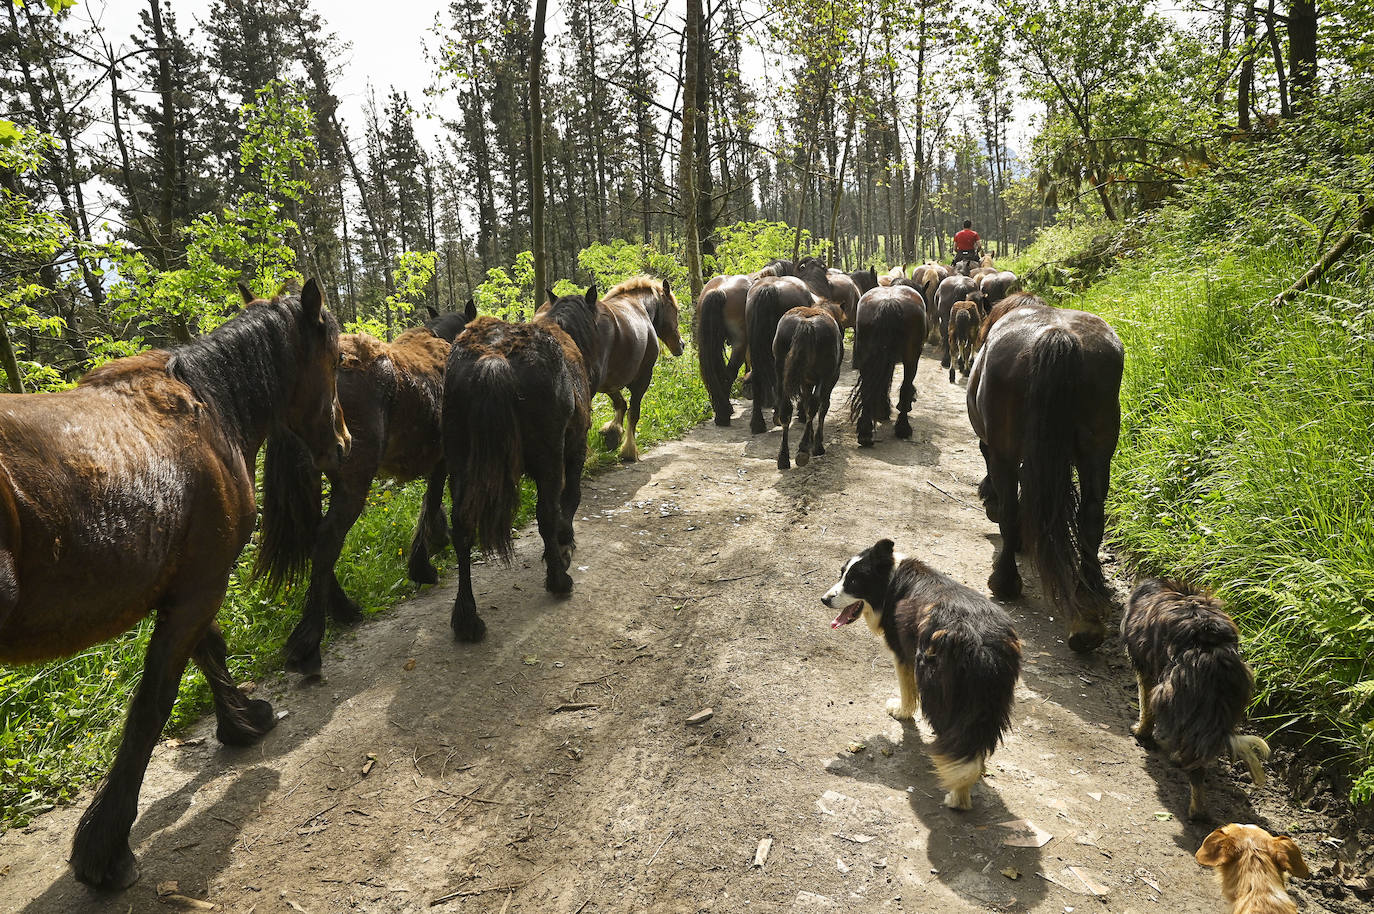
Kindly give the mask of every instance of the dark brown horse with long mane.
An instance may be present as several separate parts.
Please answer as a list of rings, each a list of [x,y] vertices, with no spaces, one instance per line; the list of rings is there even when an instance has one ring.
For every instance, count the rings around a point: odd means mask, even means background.
[[[773,345],[773,357],[778,371],[779,413],[782,435],[777,462],[780,470],[790,469],[789,432],[793,401],[797,404],[799,416],[805,427],[795,460],[799,466],[807,465],[812,455],[824,455],[824,425],[833,389],[839,377],[844,350],[843,333],[832,309],[799,306],[786,312],[779,322]]]
[[[750,429],[752,434],[763,434],[768,427],[763,417],[764,408],[774,407],[774,420],[778,422],[777,372],[773,355],[773,341],[783,314],[795,307],[820,307],[830,311],[840,326],[846,326],[846,316],[838,302],[821,298],[799,277],[763,277],[750,288],[746,301],[746,323],[753,368],[753,392]]]
[[[678,303],[667,281],[638,275],[615,286],[597,301],[597,326],[600,339],[598,365],[589,365],[589,378],[593,392],[607,393],[614,404],[615,416],[600,429],[606,448],[613,449],[620,445],[628,406],[621,389],[629,388],[628,423],[619,457],[626,461],[638,461],[636,434],[642,399],[650,384],[659,353],[658,341],[662,340],[675,357],[682,355],[683,345],[680,335]],[[552,298],[541,310],[551,307]]]
[[[309,586],[301,618],[286,643],[286,668],[310,676],[321,669],[320,646],[327,618],[345,625],[361,619],[361,610],[340,586],[334,570],[345,539],[364,509],[373,480],[381,475],[403,482],[425,477],[428,484],[409,553],[408,576],[418,584],[438,583],[429,552],[446,546],[450,535],[442,507],[444,479],[440,432],[444,370],[453,339],[477,313],[471,300],[465,311],[442,314],[430,309],[431,317],[422,327],[408,329],[389,344],[366,334],[344,334],[340,339],[341,365],[337,381],[340,402],[349,423],[354,445],[348,458],[324,474],[330,482],[328,511],[321,517],[322,494],[321,477],[296,439],[279,435],[268,441],[263,467],[264,478],[275,483],[266,487],[262,507],[262,541],[257,570],[274,589],[284,582],[299,580],[309,569]]]
[[[1105,637],[1104,613],[1109,601],[1098,557],[1104,522],[1104,506],[1120,424],[1119,391],[1125,352],[1117,335],[1101,318],[1085,312],[1051,307],[1034,295],[1022,293],[1008,297],[989,315],[979,336],[984,341],[969,378],[967,405],[971,424],[979,439],[988,474],[979,488],[989,519],[999,524],[1003,543],[988,584],[994,596],[1014,600],[1023,590],[1015,555],[1024,546],[1035,566],[1048,599],[1067,610],[1070,647],[1077,652],[1095,649]]]
[[[920,293],[904,284],[871,289],[859,301],[855,319],[854,363],[859,375],[849,399],[851,420],[855,422],[859,446],[872,446],[874,424],[891,418],[890,388],[896,363],[903,363],[903,378],[899,389],[898,416],[893,435],[901,439],[910,438],[912,431],[908,415],[914,401],[916,372],[926,335],[926,312]]]
[[[335,393],[339,329],[313,279],[301,293],[253,305],[208,335],[170,351],[154,350],[108,363],[89,373],[72,391],[0,396],[0,662],[30,663],[72,654],[129,629],[152,611],[156,617],[142,677],[131,703],[116,760],[76,829],[71,861],[78,880],[102,888],[125,888],[139,877],[128,841],[145,769],[170,713],[186,663],[193,658],[211,686],[220,742],[237,746],[254,742],[276,724],[270,704],[246,697],[227,670],[225,641],[215,621],[233,567],[255,524],[254,469],[257,453],[268,435],[298,434],[317,465],[332,466],[348,452],[349,438]]]
[[[573,521],[581,496],[581,477],[586,455],[592,391],[585,365],[599,360],[595,287],[582,296],[562,296],[530,323],[511,324],[492,317],[478,317],[455,340],[447,363],[442,421],[443,444],[452,504],[452,529],[459,570],[459,585],[450,620],[457,640],[479,641],[487,629],[477,612],[471,584],[471,552],[475,540],[485,554],[509,561],[512,553],[511,525],[520,500],[520,476],[529,474],[537,489],[536,520],[543,543],[547,591],[567,596],[574,585],[568,570],[575,545]]]

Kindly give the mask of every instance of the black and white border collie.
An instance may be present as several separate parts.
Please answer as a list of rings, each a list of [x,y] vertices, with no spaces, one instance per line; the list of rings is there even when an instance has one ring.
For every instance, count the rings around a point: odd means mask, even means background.
[[[847,625],[862,615],[874,633],[884,638],[894,657],[901,696],[888,701],[886,710],[895,720],[911,720],[919,707],[935,733],[932,756],[942,786],[948,791],[943,803],[953,809],[972,809],[970,789],[982,776],[986,761],[1010,727],[1015,685],[1020,672],[1021,644],[1007,613],[982,595],[914,559],[895,554],[893,541],[885,538],[846,562],[835,585],[821,599],[826,606],[841,609],[831,628]]]
[[[1148,578],[1133,590],[1121,622],[1121,636],[1137,678],[1141,715],[1131,731],[1143,742],[1156,736],[1175,756],[1190,778],[1189,816],[1196,819],[1205,816],[1203,782],[1206,767],[1225,751],[1247,763],[1256,786],[1265,784],[1263,761],[1270,757],[1270,749],[1262,738],[1236,733],[1252,694],[1253,674],[1240,655],[1238,629],[1219,599],[1183,583]]]

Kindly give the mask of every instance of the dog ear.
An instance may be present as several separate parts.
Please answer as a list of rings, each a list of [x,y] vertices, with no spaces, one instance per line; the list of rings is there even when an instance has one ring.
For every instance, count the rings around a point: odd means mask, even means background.
[[[1214,867],[1223,865],[1232,861],[1237,858],[1237,849],[1234,839],[1226,833],[1224,827],[1215,830],[1205,839],[1202,845],[1195,854],[1196,861],[1205,866]]]
[[[1297,845],[1286,835],[1271,837],[1268,852],[1280,871],[1289,873],[1303,879],[1310,878],[1311,874],[1305,862]]]
[[[885,538],[878,541],[872,548],[872,554],[877,557],[885,557],[889,559],[893,556],[895,544],[891,539]]]

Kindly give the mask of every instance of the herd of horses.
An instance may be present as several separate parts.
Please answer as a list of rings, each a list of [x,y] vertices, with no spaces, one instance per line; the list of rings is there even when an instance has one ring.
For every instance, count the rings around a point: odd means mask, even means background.
[[[319,673],[325,624],[354,622],[361,613],[333,573],[343,542],[377,476],[427,480],[406,569],[416,583],[437,582],[431,555],[452,541],[460,574],[450,621],[456,639],[478,642],[486,633],[471,590],[472,552],[509,560],[522,476],[533,480],[548,592],[566,596],[594,395],[606,392],[616,409],[600,436],[627,461],[637,459],[636,426],[661,345],[680,356],[679,308],[668,281],[640,275],[607,291],[548,297],[531,320],[517,324],[478,314],[471,300],[464,312],[437,314],[390,342],[340,331],[316,283],[263,300],[241,286],[244,308],[232,319],[193,343],[110,362],[66,392],[0,396],[0,663],[31,663],[67,655],[124,632],[151,613],[156,619],[115,761],[78,826],[70,859],[77,879],[96,887],[123,889],[139,877],[128,841],[146,765],[171,711],[185,665],[193,659],[210,682],[220,741],[250,744],[275,726],[273,709],[235,686],[215,618],[235,562],[256,526],[255,468],[262,450],[262,502],[256,572],[271,589],[309,579],[301,618],[285,646],[286,667],[308,675]],[[717,425],[732,421],[731,388],[743,367],[753,434],[766,432],[765,409],[783,430],[777,466],[789,469],[792,408],[804,430],[795,455],[798,466],[824,454],[825,421],[851,327],[857,380],[847,405],[861,446],[873,445],[875,425],[891,420],[890,386],[897,363],[903,366],[893,435],[910,439],[917,364],[928,341],[938,346],[945,367],[968,375],[968,411],[989,470],[978,492],[1004,540],[989,585],[998,598],[1020,595],[1016,552],[1026,549],[1050,598],[1069,609],[1071,647],[1089,651],[1103,641],[1106,591],[1098,558],[1108,467],[1118,432],[1122,345],[1108,326],[1093,315],[1048,307],[988,262],[960,273],[935,263],[911,270],[841,272],[808,257],[796,264],[778,260],[753,275],[716,277],[704,286],[694,318],[701,373]]]

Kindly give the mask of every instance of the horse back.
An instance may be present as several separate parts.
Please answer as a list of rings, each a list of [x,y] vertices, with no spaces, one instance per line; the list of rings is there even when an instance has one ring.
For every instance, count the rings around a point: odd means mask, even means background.
[[[444,372],[451,345],[422,327],[406,331],[384,348],[391,370],[391,396],[387,399],[385,421],[386,439],[380,467],[385,473],[401,480],[413,479],[427,474],[442,457],[440,438]],[[377,395],[386,387],[386,380],[380,377],[369,378],[377,387]],[[352,428],[353,414],[345,402],[344,410]],[[340,374],[340,389],[342,397],[344,375]],[[367,408],[375,413],[378,405],[368,404]]]

